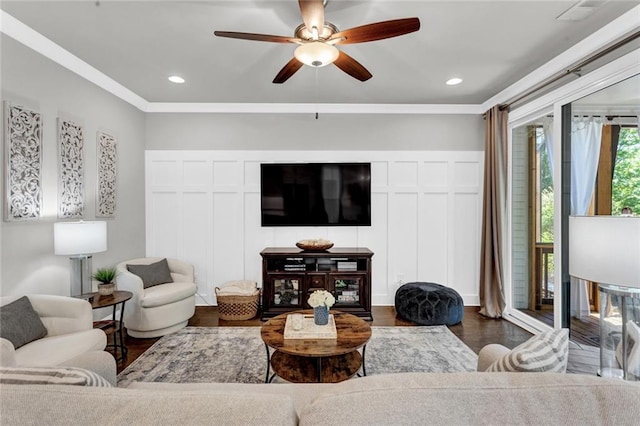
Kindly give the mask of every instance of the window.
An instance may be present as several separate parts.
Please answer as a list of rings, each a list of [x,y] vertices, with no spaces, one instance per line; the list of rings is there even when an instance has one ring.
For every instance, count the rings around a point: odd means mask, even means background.
[[[640,215],[640,193],[637,188],[640,188],[640,138],[637,127],[624,127],[620,129],[618,141],[618,146],[615,156],[615,163],[612,181],[612,214],[619,214],[624,207],[628,207],[636,215]]]

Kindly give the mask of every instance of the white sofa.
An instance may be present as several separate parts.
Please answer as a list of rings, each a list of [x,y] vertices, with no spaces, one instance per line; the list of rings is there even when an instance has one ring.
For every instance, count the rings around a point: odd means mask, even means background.
[[[194,269],[192,265],[182,261],[173,259],[166,259],[174,282],[152,286],[145,289],[143,285],[143,280],[138,276],[128,271],[127,265],[149,265],[163,259],[161,258],[139,258],[122,262],[117,265],[116,283],[118,290],[125,290],[133,293],[132,299],[126,302],[123,320],[129,336],[140,338],[148,338],[162,336],[184,328],[195,312],[195,295],[197,287],[194,281]]]
[[[47,424],[52,425],[126,424],[147,425],[173,425],[178,424],[201,425],[221,424],[238,425],[252,424],[271,425],[375,425],[380,424],[409,425],[518,425],[522,424],[613,425],[637,425],[640,417],[640,385],[620,380],[573,374],[547,373],[479,373],[407,373],[369,376],[334,384],[145,383],[133,383],[126,389],[52,385],[24,385],[8,384],[0,386],[0,409],[3,425]],[[79,366],[114,378],[116,364],[98,356],[92,360],[87,357],[84,364]],[[479,369],[490,364],[509,350],[497,344],[480,351],[478,363]]]
[[[0,337],[0,365],[4,367],[9,366],[54,366],[61,365],[87,352],[94,351],[103,351],[107,343],[106,333],[99,329],[93,329],[93,317],[91,305],[85,300],[63,296],[49,295],[27,295],[29,300],[47,330],[47,335],[17,349],[9,340]],[[16,300],[22,296],[6,296],[0,298],[0,307]]]
[[[140,383],[125,389],[52,385],[3,385],[0,389],[0,407],[3,425],[47,424],[52,425],[120,425],[125,424],[148,425],[209,425],[214,424],[237,425],[445,425],[624,425],[637,425],[640,417],[640,386],[620,380],[581,375],[552,373],[403,373],[362,377],[335,384],[249,384],[215,383],[180,384]]]

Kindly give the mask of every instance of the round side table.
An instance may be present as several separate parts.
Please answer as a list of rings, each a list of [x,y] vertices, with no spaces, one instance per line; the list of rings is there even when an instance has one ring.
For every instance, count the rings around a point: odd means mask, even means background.
[[[101,295],[97,292],[81,295],[80,297],[88,300],[94,310],[113,306],[112,320],[94,321],[94,328],[101,328],[107,335],[111,334],[113,337],[113,343],[107,345],[107,348],[112,348],[114,357],[118,363],[125,360],[127,356],[127,349],[124,343],[123,322],[123,315],[125,306],[125,302],[132,298],[133,294],[128,291],[120,291],[116,290],[110,295]],[[120,312],[119,321],[116,317],[118,304],[120,307]]]

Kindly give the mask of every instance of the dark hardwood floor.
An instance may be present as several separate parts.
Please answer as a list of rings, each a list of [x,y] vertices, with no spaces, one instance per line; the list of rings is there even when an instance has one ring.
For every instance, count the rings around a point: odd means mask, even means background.
[[[461,324],[448,327],[451,331],[474,351],[478,353],[481,348],[487,344],[496,343],[512,348],[528,339],[532,335],[525,330],[505,320],[497,319],[490,319],[477,314],[478,307],[465,307],[464,317]],[[194,315],[189,322],[189,326],[206,327],[261,326],[263,322],[258,318],[245,321],[226,321],[219,318],[217,306],[198,306]],[[126,360],[118,364],[118,373],[128,366],[145,351],[155,343],[160,338],[139,339],[126,336],[125,343],[128,349],[128,356]],[[396,318],[394,306],[374,306],[373,311],[374,320],[370,325],[377,326],[414,326],[415,324]]]
[[[571,318],[570,331],[570,339],[575,342],[584,345],[598,347],[600,339],[599,336],[600,331],[599,318],[598,314],[591,313],[591,315],[583,319]],[[521,311],[535,318],[548,325],[553,326],[554,318],[553,310],[549,309],[543,309],[541,310],[523,310]]]

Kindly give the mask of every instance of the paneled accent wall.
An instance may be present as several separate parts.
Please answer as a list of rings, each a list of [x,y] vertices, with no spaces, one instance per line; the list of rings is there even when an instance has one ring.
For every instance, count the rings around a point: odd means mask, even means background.
[[[175,257],[195,264],[199,295],[197,304],[215,304],[214,288],[229,280],[248,279],[261,283],[261,250],[266,247],[294,247],[297,240],[308,238],[327,238],[340,247],[368,247],[373,251],[372,304],[377,305],[393,305],[396,288],[403,282],[432,281],[455,288],[463,297],[467,305],[478,305],[479,248],[482,196],[483,153],[478,151],[237,151],[146,151],[146,256]],[[372,162],[372,227],[260,227],[260,166],[261,162]]]

